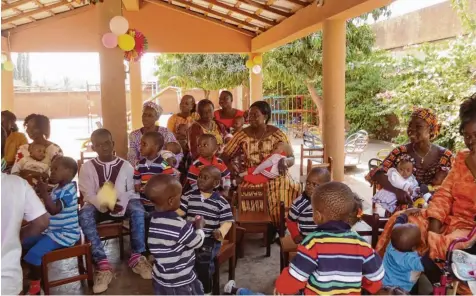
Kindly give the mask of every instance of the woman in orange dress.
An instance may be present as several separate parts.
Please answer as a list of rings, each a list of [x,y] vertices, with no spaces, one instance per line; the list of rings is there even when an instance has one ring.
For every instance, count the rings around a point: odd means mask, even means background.
[[[460,131],[464,138],[465,145],[468,149],[459,152],[452,168],[442,185],[435,193],[426,210],[422,210],[421,215],[409,216],[409,222],[418,225],[421,231],[422,242],[418,249],[421,255],[427,254],[432,259],[439,258],[444,259],[450,244],[455,239],[468,236],[472,228],[476,226],[475,220],[476,212],[476,100],[476,93],[466,100],[460,106]],[[383,256],[391,236],[391,230],[400,212],[396,212],[389,220],[381,236],[376,249]],[[476,241],[475,236],[469,242],[456,244],[456,249],[464,249],[469,247]],[[425,269],[426,274],[430,281],[437,282],[439,278],[428,274]],[[460,285],[462,289],[458,292],[469,292],[466,285]]]

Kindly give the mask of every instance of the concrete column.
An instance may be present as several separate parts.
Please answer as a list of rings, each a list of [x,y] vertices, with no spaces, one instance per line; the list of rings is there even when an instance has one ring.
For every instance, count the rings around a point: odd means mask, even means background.
[[[98,43],[100,43],[99,59],[100,63],[101,93],[101,105],[103,122],[103,126],[111,132],[115,143],[115,151],[118,156],[125,158],[127,154],[128,144],[126,110],[125,73],[124,64],[123,51],[118,48],[110,49],[105,48],[101,43],[101,36],[105,33],[110,32],[109,23],[113,17],[122,14],[121,5],[121,1],[105,1],[97,6],[96,4],[95,10],[98,22]]]
[[[250,68],[250,99],[249,103],[250,105],[254,102],[261,100],[262,100],[263,96],[263,77],[262,75],[263,71],[262,71],[258,74],[254,74]],[[249,106],[246,106],[243,108],[248,109]]]
[[[2,71],[1,76],[1,110],[8,110],[15,113],[14,106],[14,86],[13,71]],[[3,49],[1,53],[7,56],[7,58],[10,62],[11,59],[10,54],[7,49],[9,48],[8,41],[6,37],[2,37],[1,47]]]
[[[133,130],[138,129],[142,127],[142,104],[143,106],[142,89],[141,66],[140,62],[130,62],[129,65],[130,90],[130,104],[131,114],[132,128]]]
[[[345,157],[344,152],[345,132],[344,134],[345,112],[345,71],[346,49],[346,24],[344,19],[328,20],[324,22],[323,29],[323,76],[324,118],[323,137],[325,148],[325,154],[333,158],[333,177],[335,181],[344,181],[344,163]]]

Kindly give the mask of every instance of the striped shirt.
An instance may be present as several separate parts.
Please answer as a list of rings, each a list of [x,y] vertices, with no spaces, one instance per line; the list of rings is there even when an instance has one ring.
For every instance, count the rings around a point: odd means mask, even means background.
[[[193,221],[197,215],[203,217],[206,223],[204,229],[205,237],[212,237],[212,232],[217,229],[219,229],[222,224],[226,222],[233,222],[233,217],[230,206],[227,200],[222,197],[218,192],[215,192],[207,198],[198,190],[193,190],[186,193],[182,196],[180,209],[184,212],[187,220]]]
[[[304,237],[316,231],[317,226],[313,219],[313,214],[312,207],[310,199],[304,191],[298,198],[293,201],[288,215],[288,228],[293,238],[300,234]]]
[[[162,174],[170,174],[175,175],[175,172],[171,166],[160,156],[152,160],[149,160],[145,158],[142,159],[138,162],[134,171],[134,175],[133,177],[135,185],[140,184],[142,190],[149,180],[151,178],[155,175]],[[153,203],[143,194],[141,189],[141,194],[140,194],[143,205],[148,206],[153,206]]]
[[[180,287],[192,283],[197,277],[193,270],[195,262],[195,250],[203,245],[204,235],[203,230],[195,230],[193,224],[186,221],[173,211],[165,212],[153,212],[150,224],[148,240],[149,249],[155,259],[153,270],[153,279],[160,285],[167,287]]]
[[[190,167],[188,173],[187,178],[189,183],[193,189],[197,189],[197,180],[201,169],[205,166],[209,166],[211,165],[216,167],[220,170],[222,179],[221,186],[224,187],[230,187],[231,183],[230,178],[230,172],[224,162],[218,157],[214,156],[211,162],[203,157],[199,156],[193,163]]]
[[[57,214],[50,217],[50,222],[49,227],[46,233],[50,238],[59,244],[66,247],[74,245],[80,239],[80,229],[78,221],[78,198],[76,182],[71,182],[60,188],[54,188],[51,194],[53,202],[60,200],[62,205],[61,211]]]
[[[349,225],[341,221],[330,221],[319,226],[317,231],[307,236],[298,248],[298,252],[288,268],[284,269],[276,283],[277,292],[285,294],[294,294],[303,289],[305,295],[341,294],[360,295],[362,287],[374,295],[381,287],[384,271],[381,258],[362,237],[352,231]]]

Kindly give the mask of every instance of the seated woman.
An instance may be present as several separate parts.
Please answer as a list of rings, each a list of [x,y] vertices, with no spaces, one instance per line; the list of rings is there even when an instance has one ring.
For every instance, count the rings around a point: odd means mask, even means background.
[[[474,218],[476,214],[476,201],[475,197],[476,187],[476,93],[469,98],[465,99],[460,108],[460,131],[464,138],[465,145],[470,149],[458,153],[453,167],[442,185],[435,193],[426,210],[421,210],[421,215],[409,216],[409,222],[417,225],[421,232],[422,242],[417,250],[421,255],[428,254],[430,259],[445,258],[449,244],[455,239],[467,236],[475,225]],[[390,239],[391,231],[400,212],[396,212],[389,220],[381,236],[376,249],[383,256]],[[426,274],[430,281],[435,282],[439,281],[439,268],[429,274],[428,269],[424,264]],[[456,244],[456,249],[465,249],[472,245],[476,239],[476,236],[469,242]],[[459,285],[464,290],[459,290],[463,295],[470,294],[467,286]]]
[[[196,111],[196,103],[194,97],[190,95],[184,95],[181,100],[179,106],[180,112],[172,115],[167,122],[167,126],[168,130],[175,134],[177,138],[177,131],[180,125],[185,125],[189,128],[195,120],[196,121],[200,117]]]
[[[5,144],[5,152],[4,159],[6,163],[6,173],[10,170],[14,163],[16,154],[20,146],[28,143],[26,136],[22,133],[18,132],[18,127],[16,123],[16,118],[15,114],[7,110],[1,111],[1,126],[5,131],[7,136]]]
[[[389,180],[386,174],[390,168],[397,168],[396,162],[402,155],[406,154],[415,160],[414,175],[420,186],[425,185],[437,185],[436,183],[441,182],[441,175],[445,176],[449,169],[451,168],[453,155],[451,151],[431,143],[435,139],[439,132],[439,127],[436,116],[430,109],[418,108],[413,111],[408,125],[407,132],[410,143],[395,148],[384,160],[380,168],[375,169],[368,174],[366,178],[369,182],[378,184],[386,190],[396,195],[399,205],[412,203],[411,198],[407,191],[394,187]],[[425,193],[423,189],[421,193]],[[397,211],[401,208],[397,207]]]
[[[215,111],[214,114],[215,120],[223,124],[229,132],[233,124],[233,120],[238,117],[243,117],[244,113],[243,111],[236,109],[232,107],[233,100],[233,96],[231,92],[225,90],[220,93],[219,100],[219,104],[221,109]]]

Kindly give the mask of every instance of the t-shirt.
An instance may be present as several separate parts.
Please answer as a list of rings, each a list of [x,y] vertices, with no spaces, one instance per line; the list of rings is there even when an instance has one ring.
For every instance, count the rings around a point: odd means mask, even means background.
[[[390,242],[388,245],[384,256],[383,263],[385,270],[385,275],[382,283],[386,286],[396,286],[410,292],[418,279],[421,273],[424,269],[419,255],[416,251],[412,252],[403,252],[396,250]]]
[[[309,198],[304,191],[303,194],[293,201],[288,215],[288,228],[293,238],[299,234],[300,234],[304,237],[316,231],[317,227],[313,219],[313,215],[312,206]],[[293,223],[297,226],[299,233],[295,233],[292,229],[291,224]]]
[[[1,264],[1,294],[18,295],[23,288],[23,275],[20,262],[22,250],[20,239],[20,231],[22,220],[32,221],[46,213],[46,209],[30,185],[23,179],[17,176],[2,173],[1,178],[1,199],[2,203],[1,212]]]
[[[214,166],[220,170],[221,174],[221,180],[222,178],[221,185],[224,187],[230,187],[231,183],[230,178],[231,174],[224,162],[219,158],[214,155],[211,161],[199,156],[193,163],[190,167],[188,173],[187,178],[192,189],[197,189],[197,182],[199,174],[202,168],[206,166]]]

